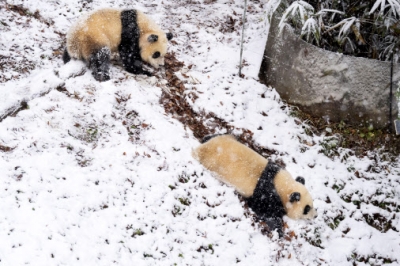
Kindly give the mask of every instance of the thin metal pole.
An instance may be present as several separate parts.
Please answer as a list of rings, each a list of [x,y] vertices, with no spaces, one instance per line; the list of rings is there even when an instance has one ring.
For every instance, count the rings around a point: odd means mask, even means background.
[[[394,131],[393,130],[393,121],[392,112],[392,108],[393,92],[392,94],[393,88],[392,90],[393,84],[393,61],[394,55],[392,50],[391,68],[390,77],[390,102],[389,106],[390,106],[389,114],[390,124],[389,122],[390,128],[390,132]]]
[[[244,10],[242,22],[242,35],[241,40],[240,57],[239,74],[240,77],[243,74],[241,73],[242,67],[242,60],[243,48],[244,36],[245,24],[246,18],[247,4],[247,0],[245,0],[244,6]]]

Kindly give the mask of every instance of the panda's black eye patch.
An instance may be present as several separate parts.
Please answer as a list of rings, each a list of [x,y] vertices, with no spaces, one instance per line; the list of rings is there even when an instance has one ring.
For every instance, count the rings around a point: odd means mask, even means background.
[[[160,55],[160,51],[159,53],[158,51],[154,53],[152,57],[153,58],[155,59],[160,57],[161,53]]]
[[[301,194],[298,192],[293,192],[289,197],[289,201],[292,203],[300,201],[301,198]]]
[[[306,208],[305,206],[303,214],[305,215],[309,214],[308,213],[311,209],[312,208],[308,205],[306,205]]]
[[[154,34],[151,34],[148,38],[148,41],[151,43],[159,41],[158,40],[158,36]]]

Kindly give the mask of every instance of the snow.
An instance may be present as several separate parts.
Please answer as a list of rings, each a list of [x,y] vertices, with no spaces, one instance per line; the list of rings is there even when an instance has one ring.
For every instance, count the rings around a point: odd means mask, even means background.
[[[0,118],[14,112],[24,100],[29,107],[0,121],[0,265],[133,265],[229,265],[239,262],[244,265],[324,265],[383,264],[384,259],[396,264],[400,263],[399,183],[400,168],[398,158],[391,162],[372,153],[362,159],[341,148],[338,156],[328,157],[321,151],[328,138],[304,133],[308,127],[293,115],[294,109],[286,107],[275,90],[259,83],[257,78],[268,30],[264,2],[249,2],[245,40],[243,79],[238,74],[241,20],[243,1],[229,0],[206,1],[140,0],[133,6],[131,1],[96,0],[79,2],[43,0],[33,1],[11,0],[0,3],[0,59],[15,63],[0,69]],[[236,128],[233,133],[241,134],[243,128],[254,132],[253,138],[258,145],[276,151],[269,159],[282,159],[293,176],[304,176],[319,216],[314,221],[295,221],[285,217],[287,237],[282,239],[265,235],[246,210],[234,189],[221,183],[191,156],[192,149],[199,144],[192,131],[166,112],[159,101],[163,91],[156,84],[164,82],[158,78],[131,75],[118,66],[111,66],[111,81],[97,83],[81,62],[62,63],[61,54],[65,41],[62,36],[79,16],[96,8],[110,7],[135,7],[150,15],[166,30],[174,33],[173,44],[168,48],[186,65],[177,76],[186,82],[187,95],[192,92],[199,97],[191,104],[195,112],[213,113]],[[10,5],[21,5],[32,13],[39,9],[41,20],[11,10]],[[234,20],[233,30],[223,30],[230,15]],[[29,68],[21,72],[27,61]]]

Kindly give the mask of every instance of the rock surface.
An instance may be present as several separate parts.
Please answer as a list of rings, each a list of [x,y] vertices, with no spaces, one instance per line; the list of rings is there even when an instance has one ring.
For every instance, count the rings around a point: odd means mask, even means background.
[[[343,121],[354,125],[367,126],[371,125],[375,128],[382,128],[389,125],[390,93],[390,76],[391,66],[390,62],[386,62],[364,58],[349,56],[324,50],[308,43],[299,38],[288,24],[279,35],[278,21],[275,17],[271,22],[270,30],[262,64],[259,73],[259,77],[262,82],[275,88],[284,100],[299,107],[304,111],[313,115],[322,117],[333,122]],[[396,91],[400,78],[400,64],[394,64],[393,75],[393,93]],[[398,114],[397,99],[393,94],[392,106],[392,118],[396,118]]]

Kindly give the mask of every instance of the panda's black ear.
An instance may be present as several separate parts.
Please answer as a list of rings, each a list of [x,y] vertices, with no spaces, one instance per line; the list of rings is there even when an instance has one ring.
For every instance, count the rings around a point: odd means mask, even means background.
[[[173,34],[171,33],[166,33],[167,40],[171,40],[173,38]]]
[[[158,41],[158,35],[152,34],[148,37],[148,41],[151,43]]]
[[[301,195],[299,192],[293,192],[290,196],[289,201],[290,199],[291,204],[292,203],[296,201],[300,201]]]
[[[295,180],[300,183],[304,185],[305,185],[305,179],[303,177],[299,176],[295,179]]]

